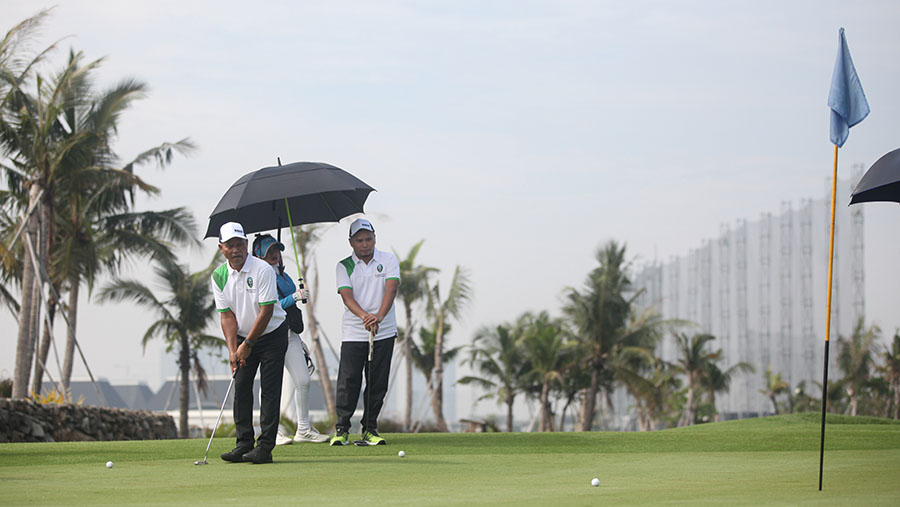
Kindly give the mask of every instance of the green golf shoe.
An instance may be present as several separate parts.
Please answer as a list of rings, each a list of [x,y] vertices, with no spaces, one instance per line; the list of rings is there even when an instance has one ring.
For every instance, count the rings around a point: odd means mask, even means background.
[[[368,445],[386,445],[386,442],[384,438],[380,437],[376,431],[372,430],[373,431],[365,431],[362,435],[360,439]]]
[[[330,438],[329,445],[334,446],[343,445],[347,445],[350,443],[348,433],[345,431],[340,431]]]

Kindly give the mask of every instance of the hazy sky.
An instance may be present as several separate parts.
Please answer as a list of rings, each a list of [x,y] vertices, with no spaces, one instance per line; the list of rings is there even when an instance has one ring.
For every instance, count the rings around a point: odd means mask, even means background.
[[[60,63],[70,45],[92,59],[106,56],[101,75],[106,85],[130,75],[149,83],[152,92],[124,116],[117,148],[125,159],[161,142],[191,137],[200,151],[163,171],[147,166],[140,175],[163,190],[162,198],[140,201],[145,210],[188,206],[203,232],[208,215],[229,185],[245,173],[282,161],[324,161],[344,168],[376,188],[365,206],[376,227],[379,248],[405,253],[418,239],[427,239],[419,260],[451,274],[456,264],[470,269],[476,295],[463,322],[454,328],[451,344],[466,344],[477,327],[513,319],[526,310],[558,311],[563,288],[580,285],[594,265],[594,249],[610,238],[625,242],[637,262],[683,254],[719,232],[720,224],[780,210],[781,201],[823,196],[832,161],[826,102],[840,27],[845,27],[850,49],[873,112],[853,130],[841,153],[840,173],[848,178],[851,164],[869,164],[900,145],[900,57],[900,3],[895,1],[721,2],[374,2],[4,1],[0,6],[3,31],[45,5],[59,4],[43,29],[45,43],[65,37],[54,61]],[[162,345],[153,345],[142,356],[139,342],[151,318],[126,304],[84,306],[78,320],[82,343],[95,376],[160,384]],[[345,223],[330,229],[319,251],[319,317],[332,340],[339,338],[340,301],[334,286],[334,263],[348,253]],[[898,323],[892,297],[900,275],[867,273],[871,307]],[[884,204],[867,207],[870,223],[886,223],[895,236],[900,207]],[[195,270],[205,265],[216,244],[206,239],[202,251],[184,252]],[[15,347],[15,322],[4,312],[2,343],[8,351]],[[13,354],[0,358],[0,374],[12,376]]]

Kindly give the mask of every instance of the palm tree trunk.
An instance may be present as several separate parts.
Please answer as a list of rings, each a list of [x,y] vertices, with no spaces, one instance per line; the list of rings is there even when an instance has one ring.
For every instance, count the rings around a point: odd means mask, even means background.
[[[553,432],[553,426],[551,410],[549,399],[549,382],[543,382],[540,395],[541,413],[541,424],[540,431],[545,432]]]
[[[52,337],[52,325],[55,319],[55,315],[56,303],[54,295],[51,293],[48,299],[47,306],[47,316],[49,324],[44,326],[38,356],[39,360],[35,361],[34,368],[34,376],[32,382],[32,392],[37,393],[41,393],[44,371],[44,367],[47,363]]]
[[[62,382],[64,389],[69,389],[73,365],[75,346],[75,334],[80,284],[78,280],[73,280],[69,287],[68,310],[69,326],[67,326],[67,335],[61,383]]]
[[[773,405],[774,414],[779,416],[779,411],[775,396],[774,394],[773,394],[769,396],[769,397]]]
[[[506,423],[507,432],[513,432],[513,425],[514,423],[513,418],[514,396],[508,395],[505,398],[505,402],[507,406]]]
[[[566,414],[572,402],[572,398],[567,398],[566,403],[561,411],[559,425],[560,431],[564,431],[565,426]]]
[[[693,410],[694,398],[694,388],[691,376],[689,376],[689,384],[687,395],[687,399],[684,406],[681,418],[678,424],[679,427],[688,426],[693,424],[695,418],[695,414]]]
[[[310,309],[310,318],[308,318],[308,326],[313,348],[313,352],[316,362],[316,371],[318,374],[326,407],[330,418],[336,418],[336,407],[334,390],[332,386],[327,364],[319,336],[318,328],[316,319],[312,316],[312,312]]]
[[[179,398],[180,413],[179,424],[179,438],[188,438],[189,434],[188,422],[189,400],[190,368],[190,355],[189,344],[186,336],[182,336],[179,363],[181,374],[181,380]]]
[[[894,391],[894,396],[893,419],[898,420],[900,413],[900,382],[895,382],[892,387],[893,393]]]
[[[408,433],[411,427],[411,422],[413,402],[413,387],[412,383],[413,375],[413,368],[411,348],[412,331],[413,325],[411,314],[412,312],[410,304],[404,302],[404,306],[407,326],[404,333],[403,346],[404,361],[406,366],[405,405],[405,409],[403,423],[403,431]]]
[[[442,376],[443,372],[443,314],[438,317],[435,341],[434,360],[434,367],[432,373],[434,392],[432,398],[432,405],[435,418],[435,424],[439,432],[448,432],[447,425],[443,415],[443,400],[442,396],[443,382]]]
[[[313,298],[308,301],[306,309],[308,313],[307,322],[308,331],[312,341],[313,351],[316,363],[316,368],[319,377],[325,403],[330,419],[336,419],[336,409],[335,392],[332,385],[322,345],[319,337],[318,322],[315,316],[315,307],[317,299]],[[315,275],[311,284],[311,288],[317,295],[318,283],[318,273],[316,269]],[[305,263],[304,257],[304,268],[308,274],[308,268]]]
[[[22,290],[18,323],[16,358],[12,394],[13,398],[26,398],[34,349],[34,340],[32,310],[34,303],[34,291],[35,273],[31,257],[32,240],[38,231],[35,217],[30,217],[26,224],[23,238],[25,254],[21,284]],[[33,184],[29,192],[29,207],[37,198],[39,189],[37,184]]]
[[[595,361],[591,361],[591,381],[589,386],[585,392],[582,408],[580,426],[581,424],[581,431],[591,431],[594,417],[597,393],[599,388],[599,375],[598,366]]]
[[[710,389],[708,394],[711,406],[714,414],[713,419],[714,422],[720,422],[720,415],[716,407],[716,396],[714,390]]]
[[[848,393],[850,397],[849,411],[851,416],[856,416],[858,409],[858,397],[856,393],[855,389],[848,389]]]

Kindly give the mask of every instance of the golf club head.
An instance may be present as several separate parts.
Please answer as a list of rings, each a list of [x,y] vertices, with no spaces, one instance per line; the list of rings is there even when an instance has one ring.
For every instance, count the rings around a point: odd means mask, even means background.
[[[207,465],[208,463],[206,459],[198,461],[196,461],[194,463],[194,465]]]
[[[353,441],[353,444],[357,446],[368,446],[369,444],[367,441],[363,440],[355,440],[357,441]]]

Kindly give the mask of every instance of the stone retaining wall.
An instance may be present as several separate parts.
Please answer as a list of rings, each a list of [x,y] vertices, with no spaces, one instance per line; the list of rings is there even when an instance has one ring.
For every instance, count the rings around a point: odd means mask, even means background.
[[[170,415],[151,412],[89,406],[51,404],[41,405],[25,399],[0,399],[0,443],[15,442],[94,441],[117,440],[148,440],[177,438],[177,431],[174,419]]]

